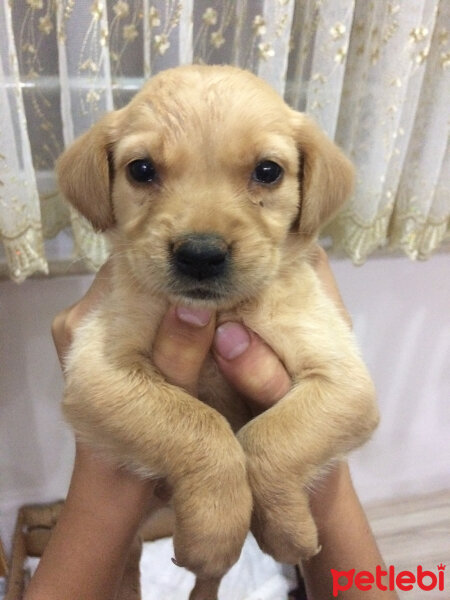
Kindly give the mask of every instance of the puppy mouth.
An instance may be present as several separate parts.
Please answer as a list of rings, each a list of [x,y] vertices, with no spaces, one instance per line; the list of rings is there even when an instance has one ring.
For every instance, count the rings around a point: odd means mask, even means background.
[[[180,282],[177,282],[177,284],[170,286],[169,293],[181,300],[190,300],[205,301],[219,305],[228,299],[230,295],[230,290],[226,290],[226,286],[214,284],[192,285],[184,285]]]
[[[218,301],[223,300],[225,296],[216,291],[206,289],[198,288],[196,289],[188,290],[182,293],[185,298],[190,299],[201,300]]]

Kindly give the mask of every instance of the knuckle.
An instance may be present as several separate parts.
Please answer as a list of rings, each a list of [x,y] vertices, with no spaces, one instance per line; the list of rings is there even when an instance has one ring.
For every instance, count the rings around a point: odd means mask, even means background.
[[[182,351],[199,346],[203,346],[205,343],[205,329],[201,328],[197,328],[183,325],[178,327],[171,333],[170,338],[173,346]]]
[[[79,317],[77,314],[76,307],[77,306],[65,309],[56,315],[53,320],[51,326],[51,332],[53,340],[58,352],[62,351],[71,345],[74,333],[79,323]]]
[[[195,352],[185,350],[178,351],[176,350],[176,346],[168,348],[167,345],[154,353],[153,357],[155,363],[164,374],[169,375],[173,374],[181,377],[187,373],[190,373],[197,365],[199,362]]]
[[[197,377],[205,359],[210,346],[210,334],[205,332],[205,330],[181,326],[177,325],[177,327],[169,326],[162,329],[157,336],[153,349],[153,360],[156,366],[162,371],[164,375],[176,381],[179,385],[186,382],[189,384]]]
[[[257,392],[257,396],[255,399],[265,403],[273,402],[273,403],[281,399],[287,392],[285,378],[280,376],[278,373],[273,373],[266,379],[261,381]]]
[[[65,334],[72,337],[74,332],[78,326],[80,320],[80,316],[77,309],[77,305],[68,310],[65,318],[64,325]]]
[[[260,368],[254,369],[251,374],[247,376],[248,394],[251,400],[267,407],[273,404],[279,400],[289,391],[290,385],[290,379],[281,362],[273,354],[266,351],[264,359],[260,364]]]
[[[57,314],[54,318],[51,324],[51,331],[54,341],[56,341],[65,333],[67,316],[67,309]]]

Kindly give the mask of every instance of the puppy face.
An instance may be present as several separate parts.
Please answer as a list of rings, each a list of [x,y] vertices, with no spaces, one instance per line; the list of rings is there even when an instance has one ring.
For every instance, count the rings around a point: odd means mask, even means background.
[[[224,307],[253,296],[279,272],[287,246],[295,235],[299,241],[312,239],[320,226],[342,203],[350,190],[352,175],[350,164],[335,146],[304,116],[291,110],[271,88],[251,74],[231,67],[184,67],[164,72],[150,81],[126,108],[109,115],[75,143],[60,159],[58,168],[61,187],[66,196],[97,228],[111,230],[115,251],[126,261],[134,278],[151,291],[165,294],[173,301],[195,301]]]

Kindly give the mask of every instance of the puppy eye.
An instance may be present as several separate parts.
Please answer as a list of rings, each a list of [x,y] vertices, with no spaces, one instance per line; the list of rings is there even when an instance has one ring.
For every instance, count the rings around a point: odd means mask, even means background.
[[[139,159],[131,162],[127,166],[128,172],[131,178],[135,181],[141,183],[150,183],[154,181],[156,177],[156,171],[155,167],[152,162],[148,159]]]
[[[272,184],[278,181],[281,177],[283,173],[283,168],[274,162],[269,160],[265,160],[258,164],[252,174],[252,179],[258,183],[265,184]]]

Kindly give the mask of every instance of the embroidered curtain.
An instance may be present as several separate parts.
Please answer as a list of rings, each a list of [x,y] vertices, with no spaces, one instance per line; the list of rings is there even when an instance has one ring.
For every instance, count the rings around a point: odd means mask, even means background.
[[[36,271],[48,272],[48,262],[55,266],[67,250],[67,232],[71,231],[76,257],[95,269],[104,259],[107,251],[102,237],[93,233],[88,224],[61,201],[53,174],[54,161],[61,151],[106,111],[123,106],[147,78],[164,68],[193,62],[234,64],[250,69],[271,83],[295,109],[309,112],[355,162],[359,176],[353,198],[325,232],[359,264],[380,246],[403,249],[411,258],[426,258],[449,236],[450,194],[450,157],[448,132],[450,119],[450,1],[441,0],[0,0],[0,234],[4,248],[4,259],[12,278],[19,282]]]

